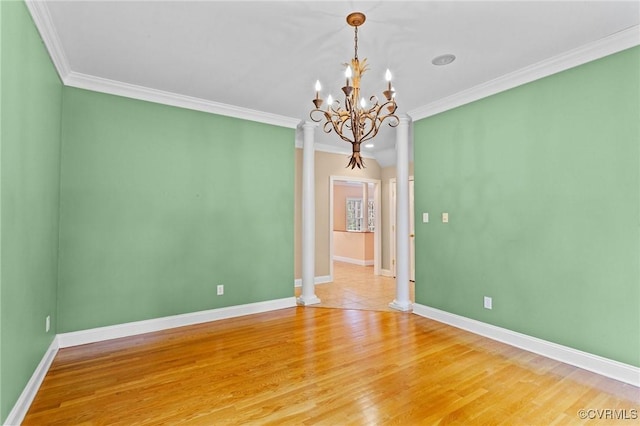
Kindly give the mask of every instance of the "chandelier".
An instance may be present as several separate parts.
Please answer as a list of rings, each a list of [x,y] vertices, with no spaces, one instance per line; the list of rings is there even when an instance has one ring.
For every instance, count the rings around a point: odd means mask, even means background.
[[[362,76],[368,68],[366,58],[361,61],[358,58],[358,27],[365,23],[366,16],[358,11],[348,15],[346,20],[349,25],[354,27],[354,43],[355,51],[354,56],[350,63],[345,63],[346,68],[345,73],[346,83],[342,90],[345,96],[344,105],[328,96],[326,108],[321,109],[324,100],[320,98],[321,85],[318,80],[315,85],[316,93],[316,98],[312,101],[315,107],[310,113],[310,118],[315,122],[320,122],[324,120],[323,130],[327,133],[334,131],[343,140],[352,144],[352,153],[347,168],[365,168],[360,152],[360,145],[376,136],[383,122],[387,121],[391,127],[396,127],[399,123],[398,117],[394,114],[397,108],[395,100],[395,91],[391,85],[391,73],[387,68],[385,76],[388,84],[387,90],[383,91],[384,101],[380,101],[375,95],[370,97],[368,101],[360,97],[360,81]]]

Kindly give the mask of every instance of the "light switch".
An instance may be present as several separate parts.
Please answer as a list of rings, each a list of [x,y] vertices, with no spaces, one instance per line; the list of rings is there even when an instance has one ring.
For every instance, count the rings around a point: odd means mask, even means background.
[[[442,222],[444,223],[448,223],[449,219],[448,213],[444,212],[442,214]]]
[[[429,221],[429,214],[427,213],[423,213],[423,223],[428,223]]]

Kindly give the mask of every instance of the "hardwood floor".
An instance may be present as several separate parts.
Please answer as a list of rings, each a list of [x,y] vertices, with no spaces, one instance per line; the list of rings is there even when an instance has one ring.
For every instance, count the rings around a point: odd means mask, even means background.
[[[23,424],[28,425],[235,425],[393,425],[444,424],[465,425],[638,424],[631,419],[640,407],[640,389],[409,313],[297,307],[60,350]],[[607,417],[607,410],[630,420],[599,420],[596,416]],[[578,417],[583,408],[586,412],[593,420]]]
[[[342,262],[334,261],[333,282],[315,285],[315,292],[322,303],[308,307],[377,310],[375,311],[396,311],[388,307],[395,297],[395,278],[373,275],[373,266],[365,267]],[[410,300],[414,302],[414,284],[410,282]],[[296,288],[296,296],[300,296],[301,288]]]

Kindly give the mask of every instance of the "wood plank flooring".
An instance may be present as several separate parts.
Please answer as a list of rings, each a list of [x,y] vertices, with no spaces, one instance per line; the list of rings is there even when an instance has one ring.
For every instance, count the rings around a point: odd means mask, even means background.
[[[28,425],[424,425],[439,424],[468,425],[637,424],[631,417],[640,409],[640,389],[409,313],[297,307],[60,350],[23,424]],[[605,417],[606,409],[630,420],[581,419],[578,412],[583,408],[590,417]]]
[[[395,297],[395,278],[373,275],[373,266],[365,267],[347,263],[334,261],[333,282],[315,285],[315,292],[322,303],[314,305],[308,307],[326,307],[348,309],[359,309],[394,312],[396,311],[388,307]],[[414,302],[414,284],[410,282],[410,300]],[[301,288],[296,288],[296,296],[300,296]]]

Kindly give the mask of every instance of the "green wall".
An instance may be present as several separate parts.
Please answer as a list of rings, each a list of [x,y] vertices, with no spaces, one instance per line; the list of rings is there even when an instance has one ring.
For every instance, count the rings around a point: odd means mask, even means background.
[[[0,196],[0,423],[4,421],[57,333],[293,296],[294,130],[63,87],[23,2],[0,2],[0,171],[1,175]],[[52,330],[45,334],[45,316],[52,315]],[[225,296],[216,296],[216,284],[225,284]]]
[[[63,119],[61,196],[59,296],[59,332],[66,332],[221,307],[289,297],[293,297],[294,130],[65,87],[63,93]],[[217,284],[225,284],[225,295],[216,296]]]
[[[4,421],[55,336],[58,238],[60,148],[60,128],[62,85],[23,2],[0,2],[1,18],[1,144],[0,168],[1,178],[1,220],[0,337],[0,371],[1,375],[0,420]],[[45,318],[51,314],[53,322],[51,332],[45,334]]]
[[[428,211],[434,217],[448,211],[451,223],[416,223],[416,302],[640,367],[640,83],[640,48],[636,47],[455,109],[415,122],[415,216]],[[493,310],[483,309],[483,296],[493,296]]]
[[[0,422],[4,421],[56,333],[293,296],[294,130],[63,87],[23,2],[0,2]],[[635,48],[415,123],[415,200],[417,212],[450,212],[450,223],[419,223],[416,228],[416,302],[635,365],[640,367],[640,147],[640,48]],[[482,309],[484,295],[493,296],[494,310]],[[44,318],[52,315],[52,331],[45,333]],[[215,296],[216,284],[225,284],[225,296]]]

